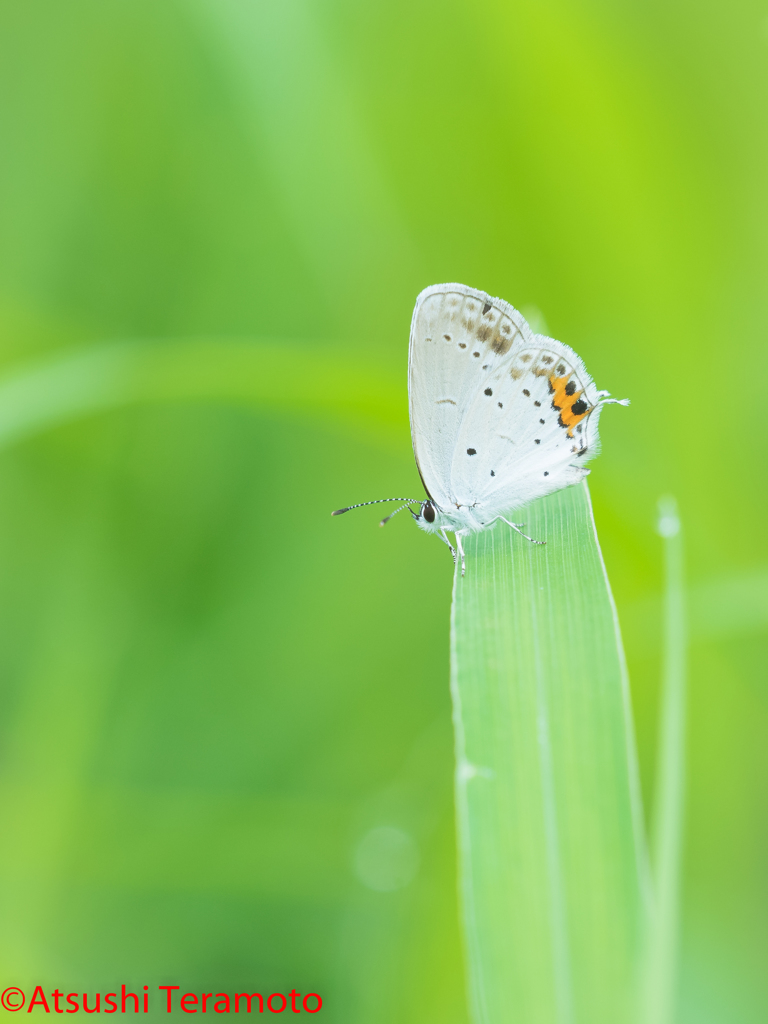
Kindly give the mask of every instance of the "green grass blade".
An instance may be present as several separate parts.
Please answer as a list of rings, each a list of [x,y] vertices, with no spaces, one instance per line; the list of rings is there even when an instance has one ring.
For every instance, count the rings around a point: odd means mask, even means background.
[[[598,544],[587,486],[583,483],[536,502],[514,518],[525,521],[531,536],[548,541],[546,547],[533,546],[502,524],[467,539],[467,577],[455,579],[452,630],[452,685],[457,752],[457,804],[461,889],[472,1009],[476,1024],[619,1024],[635,1019],[638,971],[647,904],[647,865],[627,678],[615,610]]]
[[[664,540],[665,586],[664,605],[664,640],[659,749],[653,820],[653,865],[656,900],[650,928],[648,946],[646,1024],[671,1024],[675,1018],[676,977],[685,776],[685,710],[687,631],[684,586],[684,559],[679,517],[674,499],[666,498],[660,501],[658,531]]]

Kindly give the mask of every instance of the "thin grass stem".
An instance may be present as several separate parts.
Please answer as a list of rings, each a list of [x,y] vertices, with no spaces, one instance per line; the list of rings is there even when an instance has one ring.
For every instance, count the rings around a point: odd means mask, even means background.
[[[675,1011],[680,901],[680,882],[683,839],[685,773],[687,625],[684,583],[684,557],[682,531],[675,499],[667,497],[659,501],[658,533],[663,537],[665,574],[664,593],[663,665],[656,791],[654,803],[652,841],[652,862],[655,884],[656,900],[648,937],[645,1024],[674,1024]]]

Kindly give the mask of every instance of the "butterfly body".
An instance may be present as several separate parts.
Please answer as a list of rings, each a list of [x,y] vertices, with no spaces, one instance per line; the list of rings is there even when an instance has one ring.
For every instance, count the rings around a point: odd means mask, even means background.
[[[453,508],[443,509],[430,502],[434,517],[431,521],[424,516],[424,503],[421,511],[416,520],[419,527],[429,533],[439,533],[444,530],[455,533],[459,532],[464,533],[478,532],[486,528],[486,522],[489,517],[488,512],[468,504],[458,504]]]
[[[603,405],[616,401],[596,388],[580,357],[567,345],[532,331],[522,314],[506,302],[461,284],[442,284],[425,289],[417,298],[411,325],[409,357],[409,400],[413,449],[421,479],[428,497],[412,515],[421,529],[438,535],[454,552],[445,532],[453,532],[461,555],[461,536],[488,528],[500,519],[521,533],[505,516],[529,502],[581,481],[590,472],[584,464],[599,451],[598,421]]]

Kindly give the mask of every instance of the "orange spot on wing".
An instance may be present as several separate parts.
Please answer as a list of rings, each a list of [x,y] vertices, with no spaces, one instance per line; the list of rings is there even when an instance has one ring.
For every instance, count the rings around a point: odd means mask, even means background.
[[[567,436],[573,438],[573,428],[592,411],[589,406],[583,413],[574,412],[572,407],[580,398],[582,391],[575,391],[570,395],[566,393],[566,387],[572,375],[571,373],[558,378],[554,374],[549,377],[550,390],[553,395],[552,400],[553,407],[560,411],[559,419],[560,425],[567,429]]]

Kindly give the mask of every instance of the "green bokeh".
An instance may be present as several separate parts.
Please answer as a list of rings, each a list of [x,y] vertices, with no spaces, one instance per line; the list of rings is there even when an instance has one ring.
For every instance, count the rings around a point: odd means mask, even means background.
[[[121,407],[60,425],[0,452],[0,600],[1,738],[0,963],[3,984],[106,992],[116,985],[177,984],[190,991],[320,991],[327,1003],[319,1018],[341,1024],[466,1024],[455,890],[447,638],[451,567],[447,553],[401,518],[379,532],[374,510],[332,521],[329,510],[355,500],[419,492],[408,439],[405,377],[408,325],[416,293],[436,281],[459,280],[543,313],[551,332],[580,352],[599,385],[634,403],[603,416],[604,452],[590,477],[597,522],[627,641],[647,806],[652,788],[659,661],[661,549],[652,527],[658,495],[675,494],[685,523],[690,582],[702,600],[692,653],[680,1022],[759,1024],[768,1015],[768,956],[766,615],[728,616],[735,579],[764,580],[768,571],[762,377],[766,356],[768,21],[760,4],[574,2],[287,0],[3,0],[0,4],[0,367],[8,374],[72,350],[122,339],[233,338],[285,345],[281,396],[307,344],[380,373],[386,429],[370,430],[363,417],[201,399]],[[361,839],[380,825],[405,831],[419,847],[420,867],[412,883],[390,893],[365,886],[353,866]]]

